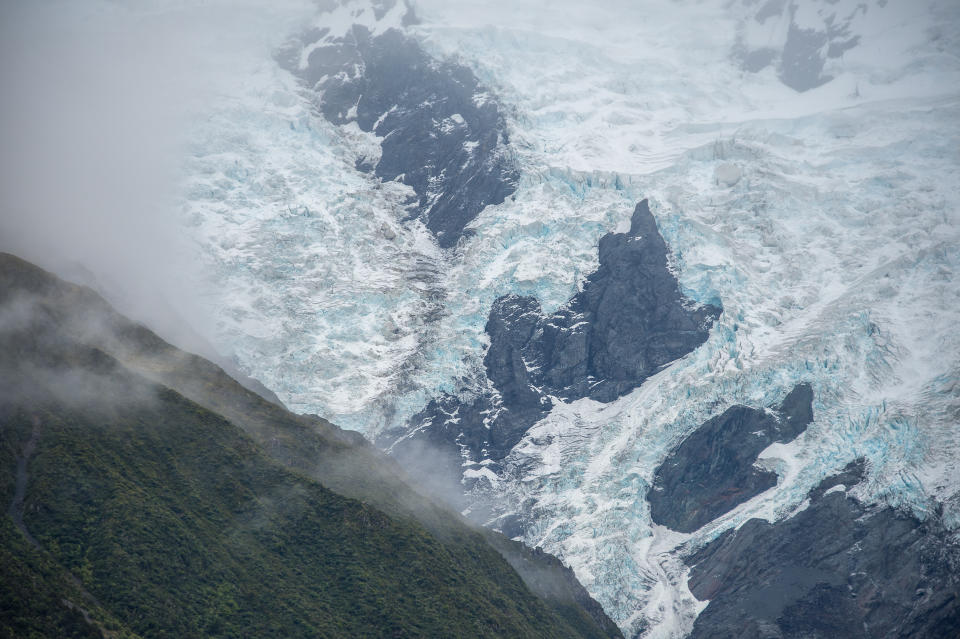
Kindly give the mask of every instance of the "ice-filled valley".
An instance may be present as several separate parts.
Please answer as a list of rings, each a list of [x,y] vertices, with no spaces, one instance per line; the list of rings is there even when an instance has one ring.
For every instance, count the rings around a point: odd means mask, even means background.
[[[724,308],[705,343],[614,402],[561,401],[514,446],[498,473],[476,474],[471,496],[487,519],[523,513],[523,541],[560,556],[628,636],[683,637],[704,605],[690,594],[677,549],[696,547],[754,516],[774,520],[804,508],[806,492],[856,458],[867,459],[868,477],[854,492],[864,501],[907,507],[921,519],[939,507],[952,530],[960,529],[960,285],[960,8],[945,2],[735,2],[551,3],[549,9],[523,2],[414,2],[419,24],[401,26],[399,11],[376,12],[355,2],[349,19],[377,29],[402,28],[436,59],[452,58],[470,69],[503,107],[519,177],[513,196],[480,212],[457,247],[442,250],[421,221],[408,219],[409,186],[358,170],[357,159],[377,157],[381,140],[353,123],[334,125],[315,112],[302,86],[270,56],[270,47],[237,63],[235,82],[192,122],[181,205],[183,223],[209,270],[205,302],[217,320],[213,342],[296,411],[315,413],[372,437],[404,422],[440,391],[454,393],[483,383],[484,328],[493,300],[507,292],[535,296],[548,313],[563,305],[597,266],[597,242],[606,232],[626,230],[635,204],[646,197],[671,254],[670,266],[687,298]],[[775,406],[800,381],[814,389],[814,422],[797,440],[764,450],[760,462],[780,475],[778,484],[689,535],[652,524],[647,497],[655,468],[681,439],[735,403],[760,408]],[[817,85],[798,91],[785,61],[792,31],[843,23],[843,48],[835,57],[824,39]],[[757,69],[750,51],[769,51],[770,63]],[[321,27],[330,13],[310,17]]]

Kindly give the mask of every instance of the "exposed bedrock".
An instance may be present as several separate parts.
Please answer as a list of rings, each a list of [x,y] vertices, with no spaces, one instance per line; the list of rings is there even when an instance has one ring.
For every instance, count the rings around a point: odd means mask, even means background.
[[[853,12],[845,12],[841,9],[832,9],[828,6],[837,4],[828,0],[813,21],[797,20],[798,2],[782,0],[769,0],[760,6],[752,18],[759,24],[785,19],[788,26],[782,48],[767,46],[752,49],[741,40],[734,52],[744,70],[755,74],[770,65],[776,65],[779,79],[786,85],[799,92],[811,90],[832,80],[833,76],[824,70],[828,62],[842,57],[845,52],[860,44],[860,36],[852,32],[851,28],[860,10],[867,12],[866,4],[861,5]]]
[[[653,521],[681,532],[692,532],[758,494],[776,485],[777,474],[754,466],[759,454],[773,442],[787,443],[802,433],[813,418],[812,406],[813,394],[809,384],[800,384],[793,389],[774,411],[743,406],[734,406],[703,424],[672,451],[655,472],[653,486],[648,495]]]
[[[420,217],[442,247],[453,247],[464,234],[465,227],[487,204],[498,204],[515,191],[519,174],[508,150],[509,141],[500,107],[467,67],[433,59],[410,37],[395,28],[376,35],[363,25],[353,25],[343,37],[331,37],[326,29],[308,31],[279,55],[280,62],[314,92],[317,109],[328,121],[338,124],[356,122],[360,129],[380,137],[381,157],[358,160],[357,167],[385,180],[399,180],[413,189],[417,198],[412,207],[412,217]]]
[[[710,327],[722,310],[712,305],[696,306],[682,296],[675,277],[668,268],[666,247],[645,199],[636,206],[628,233],[608,233],[599,241],[599,268],[587,278],[581,291],[555,313],[544,315],[537,299],[512,295],[499,298],[493,304],[486,327],[491,343],[484,360],[489,386],[483,389],[466,389],[465,400],[449,394],[433,400],[410,421],[405,440],[393,448],[399,456],[419,439],[444,447],[474,462],[503,459],[533,425],[551,410],[553,398],[570,401],[587,397],[607,403],[633,390],[662,367],[694,350],[707,339]],[[389,433],[394,440],[404,433]]]
[[[710,326],[722,309],[709,305],[693,308],[681,295],[676,279],[668,269],[668,250],[645,199],[635,207],[628,233],[608,233],[599,241],[599,268],[586,279],[582,290],[558,311],[545,317],[534,297],[504,296],[494,303],[486,329],[492,342],[484,361],[488,375],[507,405],[532,404],[534,395],[551,395],[567,401],[587,397],[607,403],[633,390],[663,366],[688,353],[707,340]]]
[[[827,479],[809,494],[810,506],[791,517],[772,524],[753,518],[738,529],[728,531],[686,560],[692,566],[688,586],[695,597],[710,602],[694,623],[691,637],[754,639],[759,638],[951,638],[960,636],[960,545],[934,513],[924,521],[890,507],[867,507],[844,492],[863,478],[864,462],[854,462],[840,475]]]

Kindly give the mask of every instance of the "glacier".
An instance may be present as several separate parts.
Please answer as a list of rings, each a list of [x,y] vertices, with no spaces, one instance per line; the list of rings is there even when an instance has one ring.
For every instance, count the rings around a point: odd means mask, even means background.
[[[952,2],[734,2],[554,3],[549,11],[529,2],[415,2],[419,25],[387,25],[362,3],[336,18],[404,29],[432,56],[467,66],[503,106],[519,178],[513,195],[484,209],[467,226],[473,233],[451,248],[441,248],[421,220],[409,219],[410,186],[357,170],[357,160],[378,158],[381,140],[352,123],[336,124],[316,113],[296,78],[274,62],[268,49],[233,72],[244,79],[229,87],[193,122],[181,206],[183,222],[208,267],[207,304],[217,323],[214,342],[297,411],[316,413],[371,437],[403,425],[433,397],[484,384],[485,321],[494,300],[505,294],[530,295],[550,314],[573,296],[597,265],[597,241],[607,232],[626,232],[634,205],[648,197],[683,295],[725,309],[704,344],[614,402],[558,401],[509,453],[499,471],[470,467],[473,511],[492,523],[522,513],[524,541],[560,556],[628,636],[683,637],[706,604],[691,595],[679,550],[702,545],[754,517],[774,521],[803,509],[808,491],[855,459],[867,460],[868,476],[852,490],[862,501],[904,507],[922,518],[939,507],[952,529],[960,529],[960,285],[960,10]],[[697,426],[737,404],[760,409],[778,405],[797,383],[814,390],[814,422],[794,442],[768,446],[759,462],[780,477],[776,485],[692,533],[676,533],[652,522],[647,497],[657,465]],[[800,30],[819,43],[806,81],[790,77],[788,45]]]

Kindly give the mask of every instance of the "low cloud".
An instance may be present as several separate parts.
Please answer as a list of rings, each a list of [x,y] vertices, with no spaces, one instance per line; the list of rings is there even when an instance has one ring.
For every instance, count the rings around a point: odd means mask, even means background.
[[[110,413],[155,402],[157,387],[125,368],[99,346],[108,339],[109,328],[95,326],[89,317],[65,317],[65,309],[52,307],[45,296],[23,292],[15,292],[0,298],[0,376],[0,405],[30,407],[54,403],[74,409]]]
[[[310,13],[310,2],[134,2],[39,0],[35,2],[0,1],[0,250],[15,254],[76,281],[96,286],[123,312],[150,323],[172,340],[178,338],[178,326],[188,324],[203,334],[209,334],[197,288],[201,274],[189,239],[184,237],[178,217],[179,176],[190,118],[202,117],[211,99],[218,99],[249,72],[248,60],[259,55],[268,61],[272,39],[284,37],[284,28]]]

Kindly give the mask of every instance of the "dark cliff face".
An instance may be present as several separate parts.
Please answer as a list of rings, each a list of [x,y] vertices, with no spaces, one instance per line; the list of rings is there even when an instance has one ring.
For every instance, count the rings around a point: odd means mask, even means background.
[[[777,484],[777,474],[753,466],[762,451],[774,442],[787,443],[802,433],[813,418],[812,408],[813,394],[810,385],[802,384],[794,388],[774,412],[737,405],[707,421],[683,441],[655,471],[653,487],[648,496],[653,521],[682,532],[691,532]]]
[[[857,46],[861,38],[851,32],[851,24],[857,12],[846,14],[831,14],[829,10],[820,14],[821,24],[800,26],[796,18],[798,3],[784,0],[770,0],[756,5],[758,9],[752,18],[759,24],[764,24],[769,20],[787,18],[789,22],[786,40],[781,50],[769,47],[752,49],[742,40],[734,52],[744,70],[755,73],[771,65],[777,66],[778,77],[786,85],[800,93],[820,86],[832,80],[833,76],[824,72],[828,60],[840,58],[845,52]],[[865,11],[867,5],[860,5]]]
[[[587,278],[582,291],[557,312],[544,317],[535,299],[512,296],[501,298],[494,304],[487,327],[492,342],[485,361],[488,376],[507,404],[532,404],[532,394],[554,396],[570,401],[586,397],[608,403],[633,390],[659,368],[688,353],[707,340],[709,328],[722,309],[708,305],[693,309],[680,293],[676,279],[668,270],[667,247],[658,231],[646,199],[636,206],[628,233],[608,233],[599,242],[599,268]]]
[[[299,77],[306,87],[315,92],[317,109],[329,121],[339,125],[354,121],[363,131],[372,132],[381,138],[381,157],[375,164],[362,158],[356,166],[384,180],[398,180],[414,189],[417,200],[412,203],[412,217],[419,217],[444,248],[454,246],[464,234],[464,227],[488,204],[499,204],[514,192],[519,175],[509,154],[507,129],[499,107],[467,67],[430,58],[414,40],[394,28],[375,36],[364,26],[356,25],[342,38],[329,37],[324,29],[307,32],[278,56],[282,65]],[[302,65],[302,54],[307,47],[314,47]]]
[[[843,491],[860,481],[864,473],[863,462],[854,463],[810,492],[810,506],[794,516],[773,524],[756,519],[725,533],[686,560],[692,567],[688,586],[695,597],[710,603],[696,620],[691,637],[785,638],[960,637],[960,545],[935,515],[924,521],[889,507],[867,507]]]
[[[791,517],[772,524],[757,518],[727,532],[685,559],[691,569],[688,585],[694,597],[710,602],[694,623],[692,638],[779,638],[956,637],[960,631],[960,543],[934,515],[925,521],[889,507],[863,505],[845,491],[863,480],[867,469],[860,459],[821,483],[808,494],[809,505]],[[692,532],[776,484],[778,475],[752,466],[761,451],[774,442],[787,443],[801,434],[813,419],[811,386],[800,383],[774,411],[735,406],[709,420],[685,439],[655,471],[654,486],[648,496],[653,521],[682,532]]]
[[[588,277],[582,289],[561,310],[545,316],[536,298],[505,295],[494,303],[485,329],[491,340],[484,362],[490,386],[465,401],[448,394],[433,400],[409,422],[414,434],[395,445],[392,452],[402,459],[406,448],[421,440],[451,451],[451,459],[458,467],[463,455],[473,461],[502,460],[530,428],[552,409],[552,396],[567,402],[587,397],[607,403],[635,389],[664,365],[687,354],[706,341],[710,327],[722,309],[709,305],[694,308],[680,293],[676,279],[667,267],[667,248],[658,231],[646,199],[636,206],[628,233],[608,233],[599,242],[599,268]],[[404,433],[388,433],[386,438],[396,438]]]

